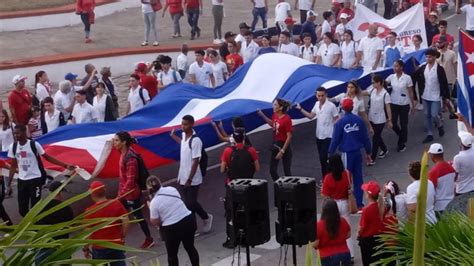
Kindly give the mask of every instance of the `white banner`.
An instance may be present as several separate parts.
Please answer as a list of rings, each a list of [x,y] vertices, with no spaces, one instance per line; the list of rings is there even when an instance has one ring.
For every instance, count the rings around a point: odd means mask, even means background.
[[[360,40],[362,37],[367,36],[367,31],[370,24],[374,24],[378,25],[378,37],[384,39],[391,31],[396,32],[398,36],[397,38],[400,44],[405,47],[411,46],[412,44],[411,38],[415,35],[421,35],[423,41],[421,44],[421,48],[426,48],[427,46],[425,24],[423,9],[422,4],[416,4],[409,9],[389,20],[386,19],[364,6],[365,5],[358,4],[356,8],[354,19],[351,22],[351,28],[353,29],[354,37],[356,41]]]

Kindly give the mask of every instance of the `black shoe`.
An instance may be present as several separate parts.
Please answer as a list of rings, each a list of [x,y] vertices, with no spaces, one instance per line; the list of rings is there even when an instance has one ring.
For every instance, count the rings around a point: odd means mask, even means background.
[[[198,27],[197,32],[197,38],[200,38],[200,35],[201,31]]]
[[[235,246],[230,239],[228,239],[221,245],[224,247],[230,249],[234,249],[235,247]]]
[[[421,142],[424,144],[425,144],[429,143],[433,141],[433,136],[431,135],[427,135],[426,138]]]
[[[399,146],[397,150],[399,152],[404,152],[406,149],[406,145],[404,144],[400,146]]]
[[[443,137],[445,133],[444,128],[443,126],[442,126],[438,128],[438,132],[440,137]]]

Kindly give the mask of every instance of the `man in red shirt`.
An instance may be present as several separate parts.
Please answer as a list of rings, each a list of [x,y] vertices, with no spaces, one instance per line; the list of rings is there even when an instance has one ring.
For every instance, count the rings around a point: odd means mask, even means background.
[[[434,209],[438,214],[443,212],[450,201],[454,198],[455,194],[455,184],[456,172],[451,164],[450,164],[444,160],[444,150],[442,145],[438,143],[434,143],[429,147],[428,153],[431,159],[435,164],[428,174],[429,180],[433,183],[436,192],[435,197]]]
[[[93,212],[85,216],[85,219],[108,218],[116,218],[121,217],[117,221],[96,231],[90,235],[89,239],[94,240],[104,240],[116,244],[123,245],[125,241],[125,236],[127,232],[129,224],[129,220],[127,216],[127,212],[119,200],[115,199],[107,199],[106,194],[105,185],[99,181],[95,181],[90,184],[91,198],[95,203],[85,210],[86,213],[92,211]],[[84,256],[89,259],[102,259],[125,260],[125,251],[114,249],[91,244],[93,245],[87,245],[83,248]],[[123,261],[111,263],[115,266],[125,266],[127,262]]]
[[[199,15],[202,14],[203,6],[202,0],[185,0],[186,13],[187,13],[188,18],[188,22],[191,27],[191,40],[195,40],[195,37],[199,38],[200,36],[201,31],[199,27],[198,26]]]
[[[12,82],[15,86],[15,88],[10,94],[8,98],[8,103],[10,108],[11,114],[11,118],[13,123],[18,124],[27,125],[29,118],[29,113],[32,106],[32,99],[30,94],[25,87],[25,81],[28,77],[20,75],[15,75],[12,80]]]
[[[440,20],[438,26],[439,24],[438,28],[440,33],[433,36],[432,43],[432,47],[435,47],[439,40],[441,36],[445,36],[448,43],[449,50],[453,48],[454,41],[454,37],[451,35],[447,33],[447,30],[448,24],[446,20]]]
[[[147,90],[149,95],[152,100],[157,94],[157,90],[158,82],[155,76],[148,75],[148,73],[150,69],[145,63],[140,63],[136,66],[135,73],[133,74],[137,74],[140,78],[140,85]]]

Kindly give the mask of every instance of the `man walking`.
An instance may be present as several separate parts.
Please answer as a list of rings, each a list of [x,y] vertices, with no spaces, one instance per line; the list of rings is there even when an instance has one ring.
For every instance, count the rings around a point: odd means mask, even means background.
[[[297,9],[299,9],[300,15],[300,21],[302,25],[307,19],[307,12],[314,9],[315,4],[315,0],[296,0],[294,8]]]
[[[252,13],[253,17],[252,23],[251,26],[251,32],[255,31],[255,28],[258,22],[258,18],[260,17],[262,21],[262,26],[264,30],[267,29],[267,20],[268,4],[268,0],[250,0],[250,1],[253,5]]]
[[[361,147],[365,149],[367,162],[371,162],[371,156],[370,156],[372,149],[366,125],[363,119],[356,115],[352,114],[353,104],[352,98],[345,98],[342,103],[342,108],[345,112],[344,116],[335,123],[333,134],[329,149],[329,154],[334,154],[337,148],[342,153],[342,157],[346,168],[349,170],[353,177],[354,192],[358,208],[363,208],[363,193],[361,186],[363,182],[362,171],[362,157],[360,151]]]
[[[178,183],[181,187],[184,201],[189,210],[198,214],[203,221],[203,227],[202,231],[207,234],[211,229],[213,220],[213,216],[205,211],[198,201],[197,201],[199,189],[203,178],[199,165],[202,154],[202,142],[193,129],[194,121],[194,117],[190,115],[185,115],[182,119],[182,128],[183,132],[181,137],[176,136],[173,129],[169,135],[180,145],[180,163],[178,175]]]
[[[327,172],[328,151],[331,140],[333,133],[334,124],[338,118],[338,112],[337,108],[334,103],[327,100],[327,90],[323,87],[319,87],[316,91],[316,95],[317,101],[311,112],[308,112],[301,107],[300,104],[297,104],[296,108],[300,110],[304,116],[310,119],[316,118],[316,140],[321,168],[322,177],[324,177]]]
[[[184,1],[186,11],[188,18],[188,22],[191,28],[191,40],[193,40],[197,37],[198,39],[200,36],[201,31],[199,27],[198,28],[199,15],[202,14],[203,6],[202,0],[185,0],[185,3]]]

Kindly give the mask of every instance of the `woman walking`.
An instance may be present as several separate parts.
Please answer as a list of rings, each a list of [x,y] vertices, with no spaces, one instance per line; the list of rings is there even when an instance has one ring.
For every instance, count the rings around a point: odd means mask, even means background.
[[[77,0],[76,3],[76,14],[81,16],[81,21],[82,21],[84,25],[85,37],[85,43],[91,43],[92,41],[90,38],[91,24],[94,24],[95,20],[95,16],[94,12],[95,4],[96,6],[95,0]]]
[[[197,226],[194,215],[189,211],[181,198],[179,192],[172,186],[163,187],[158,177],[154,176],[150,176],[147,180],[147,188],[151,198],[151,202],[149,202],[150,214],[150,223],[159,227],[165,242],[167,253],[169,266],[179,266],[178,255],[179,245],[183,243],[184,248],[188,254],[192,266],[199,266],[199,255],[194,245],[194,239]]]
[[[93,99],[93,107],[97,114],[97,118],[98,116],[97,122],[111,121],[115,121],[116,119],[114,115],[114,105],[111,96],[105,94],[106,88],[105,84],[101,82],[99,82],[97,87],[96,88],[96,95]]]
[[[165,6],[163,10],[162,17],[166,16],[165,15],[166,10],[169,8],[169,12],[173,22],[174,28],[174,33],[171,38],[176,38],[181,37],[180,24],[180,19],[184,14],[182,2],[182,0],[166,0]]]
[[[330,199],[326,199],[323,204],[321,217],[316,226],[317,238],[313,245],[314,248],[319,250],[322,266],[332,266],[337,265],[348,266],[351,262],[351,256],[346,241],[346,239],[350,238],[351,233],[351,229],[349,224],[345,218],[341,217],[338,210],[338,206],[334,200]]]
[[[273,103],[273,114],[271,119],[266,116],[260,109],[258,113],[266,123],[272,127],[273,131],[273,142],[271,150],[270,167],[270,173],[273,180],[276,181],[280,177],[278,173],[278,164],[281,159],[283,162],[283,167],[285,176],[291,176],[291,170],[292,152],[290,146],[292,138],[292,121],[290,117],[287,113],[290,107],[290,103],[288,101],[278,98]]]
[[[145,29],[145,37],[144,42],[140,45],[143,46],[147,46],[148,44],[149,39],[150,31],[153,31],[155,41],[154,41],[152,45],[154,46],[158,46],[159,45],[157,32],[156,25],[156,15],[154,5],[151,0],[141,0],[141,5],[144,19]]]
[[[222,37],[222,32],[221,28],[224,15],[224,0],[212,0],[212,12],[214,20],[214,26],[213,30],[214,38],[213,44],[219,44],[223,42]]]

